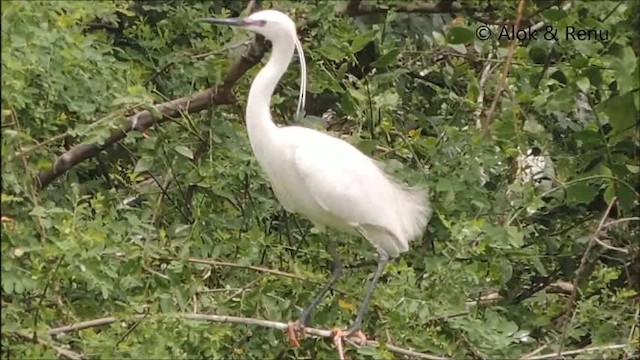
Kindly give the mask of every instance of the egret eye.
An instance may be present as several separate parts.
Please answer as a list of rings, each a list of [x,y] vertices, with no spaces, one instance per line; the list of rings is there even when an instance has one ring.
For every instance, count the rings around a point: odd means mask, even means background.
[[[252,19],[248,19],[246,20],[245,21],[245,25],[250,26],[264,27],[267,23],[267,21],[262,19],[258,19],[256,20]]]

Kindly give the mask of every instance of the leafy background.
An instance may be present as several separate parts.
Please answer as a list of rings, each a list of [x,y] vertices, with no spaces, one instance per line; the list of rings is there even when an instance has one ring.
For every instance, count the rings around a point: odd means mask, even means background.
[[[326,339],[306,337],[299,348],[292,350],[281,331],[252,325],[192,321],[185,314],[214,314],[286,322],[295,318],[329,275],[325,241],[336,241],[349,270],[318,310],[310,326],[326,329],[350,324],[372,272],[373,250],[365,241],[333,233],[319,234],[305,218],[283,212],[252,156],[242,120],[249,83],[261,66],[252,67],[236,84],[231,104],[165,117],[151,106],[221,84],[231,65],[245,53],[253,35],[232,29],[202,25],[193,20],[207,15],[236,16],[246,11],[247,3],[236,1],[195,2],[167,0],[150,2],[2,1],[2,356],[17,358],[142,358],[336,358],[335,347]],[[458,3],[399,2],[263,1],[261,7],[284,10],[296,20],[307,55],[310,97],[305,125],[330,131],[384,162],[387,171],[410,183],[431,188],[434,216],[423,239],[415,242],[411,251],[388,266],[365,319],[364,330],[382,346],[346,347],[352,358],[395,358],[391,345],[437,356],[461,358],[550,358],[563,351],[578,358],[632,358],[638,355],[640,268],[640,232],[638,227],[639,157],[639,2],[528,1],[521,16],[523,28],[540,22],[562,30],[566,26],[607,31],[608,40],[566,40],[561,30],[557,42],[540,38],[517,42],[507,78],[501,77],[511,42],[494,36],[497,28],[516,19],[518,2],[499,4],[480,0]],[[294,61],[273,97],[273,116],[281,124],[293,124],[298,88],[299,67]],[[555,174],[543,184],[518,180],[517,158],[535,146],[554,161]],[[40,186],[37,175],[61,165],[56,158],[78,144],[103,144],[103,152],[78,164],[48,186]],[[146,108],[161,122],[144,132],[133,131],[117,144],[103,143],[111,132],[127,123],[127,117]],[[108,324],[75,331],[49,331],[66,325],[113,316]],[[485,21],[495,33],[487,42],[476,39],[475,31]],[[497,95],[497,108],[489,110]]]

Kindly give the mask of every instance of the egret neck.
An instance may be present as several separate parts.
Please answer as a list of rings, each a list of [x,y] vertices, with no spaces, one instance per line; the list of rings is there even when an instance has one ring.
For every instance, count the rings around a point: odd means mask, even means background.
[[[278,129],[271,116],[270,109],[270,101],[276,86],[282,76],[287,69],[292,59],[295,47],[293,41],[286,41],[289,39],[280,39],[283,41],[272,41],[272,49],[270,59],[253,81],[248,96],[246,112],[246,122],[249,139],[254,153],[262,165],[266,159],[272,158],[269,155],[278,149],[276,135]]]

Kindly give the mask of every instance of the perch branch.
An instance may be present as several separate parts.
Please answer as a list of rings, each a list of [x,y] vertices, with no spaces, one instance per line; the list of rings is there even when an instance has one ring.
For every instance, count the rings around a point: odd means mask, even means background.
[[[223,323],[250,325],[285,331],[288,327],[287,323],[259,319],[230,316],[203,314],[182,313],[177,316],[189,320]],[[49,330],[47,334],[52,335],[61,334],[101,326],[109,325],[121,320],[112,316],[78,323]],[[391,352],[423,359],[434,360],[444,360],[449,358],[429,354],[395,346],[386,343],[386,349]],[[333,338],[332,331],[328,330],[313,328],[305,328],[305,333],[314,337],[327,338]],[[379,347],[380,343],[376,341],[367,341],[366,346]],[[137,315],[133,317],[138,320],[147,315]]]

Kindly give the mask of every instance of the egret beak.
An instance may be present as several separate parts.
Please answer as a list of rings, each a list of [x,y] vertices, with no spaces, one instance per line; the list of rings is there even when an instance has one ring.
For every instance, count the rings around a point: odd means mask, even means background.
[[[216,18],[204,18],[197,21],[217,25],[223,25],[244,27],[249,26],[264,26],[267,21],[261,20],[253,20],[246,18],[228,18],[224,19]]]

